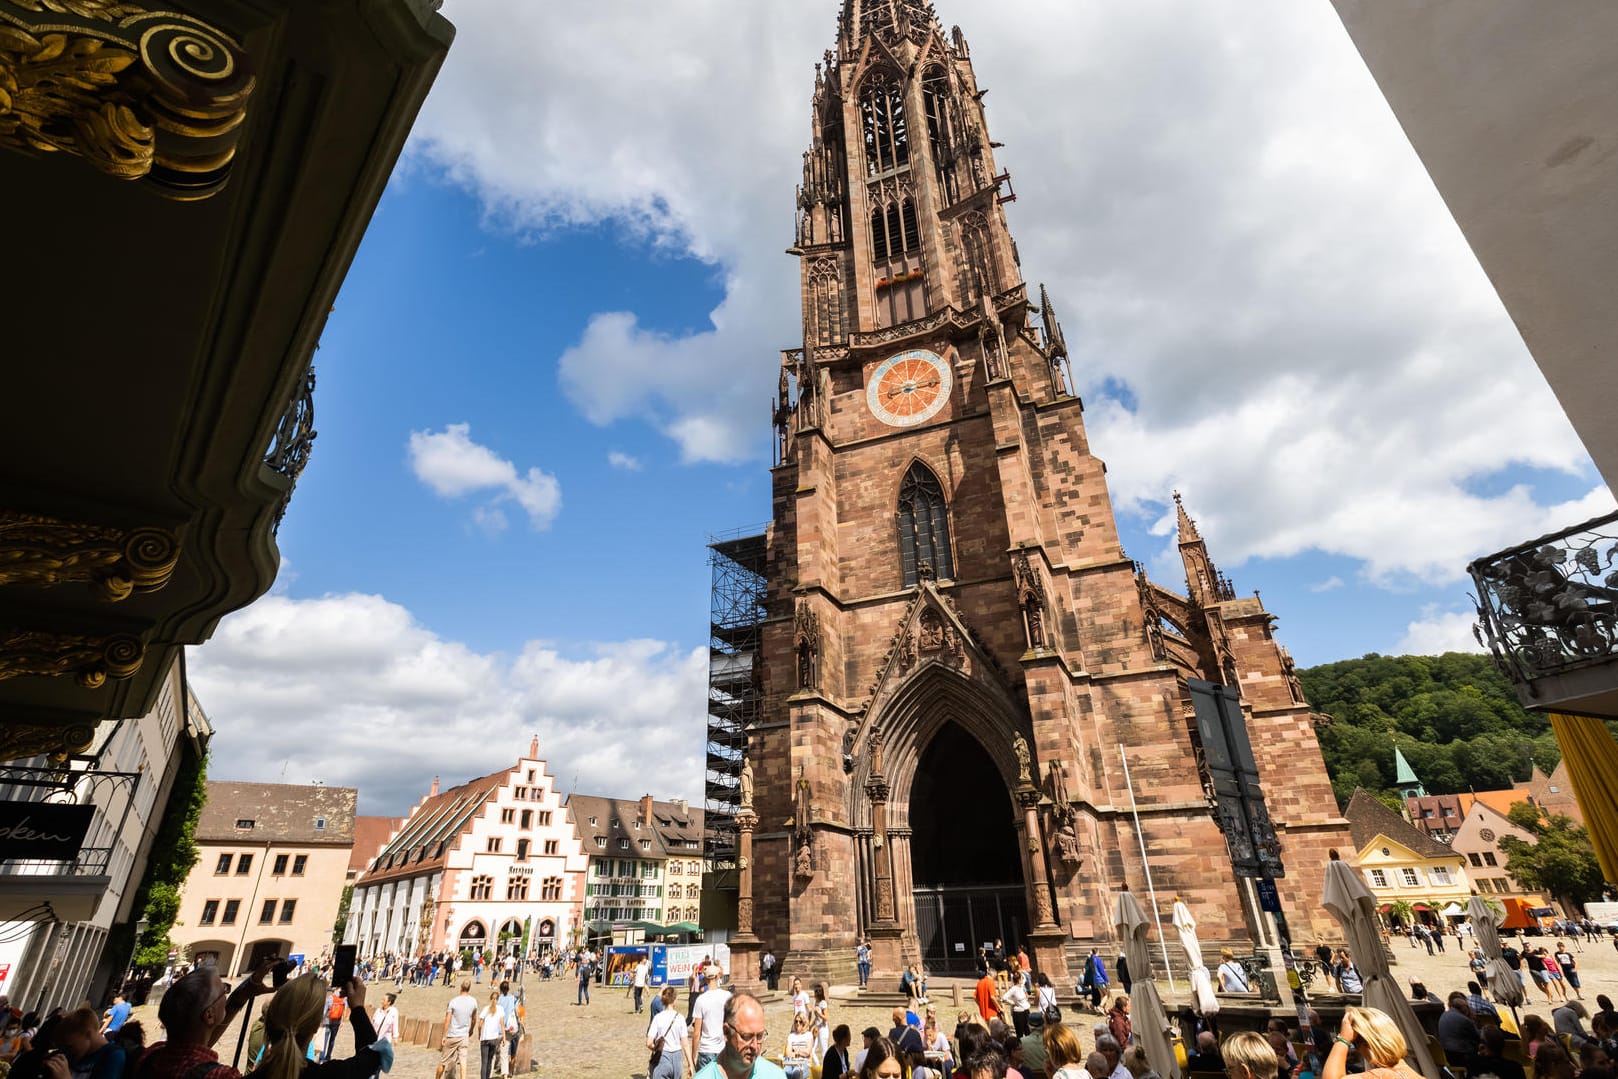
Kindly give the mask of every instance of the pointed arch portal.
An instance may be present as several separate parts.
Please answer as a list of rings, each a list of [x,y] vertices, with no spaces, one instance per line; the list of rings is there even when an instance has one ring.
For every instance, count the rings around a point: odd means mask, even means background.
[[[954,721],[940,727],[921,754],[912,783],[908,809],[916,934],[925,966],[936,973],[971,973],[979,947],[999,939],[1011,948],[1025,937],[1028,926],[1026,893],[1013,800],[999,767],[978,739]]]

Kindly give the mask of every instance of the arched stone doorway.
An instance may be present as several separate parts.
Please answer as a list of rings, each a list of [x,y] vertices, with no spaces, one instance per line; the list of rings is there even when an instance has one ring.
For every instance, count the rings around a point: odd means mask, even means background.
[[[909,805],[911,875],[915,909],[915,931],[924,964],[931,972],[970,974],[974,969],[978,948],[999,939],[1011,948],[1025,937],[1029,927],[1025,882],[1013,801],[1001,771],[982,744],[960,725],[950,722],[941,727],[922,752],[911,786]]]

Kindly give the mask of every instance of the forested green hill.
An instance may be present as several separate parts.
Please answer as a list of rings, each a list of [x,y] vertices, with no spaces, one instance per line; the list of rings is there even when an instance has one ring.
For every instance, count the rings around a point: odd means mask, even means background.
[[[1394,786],[1394,747],[1402,751],[1430,795],[1506,788],[1526,780],[1534,763],[1549,773],[1559,761],[1559,750],[1546,717],[1521,708],[1510,685],[1488,656],[1452,652],[1439,656],[1385,656],[1374,654],[1299,671],[1306,696],[1315,710],[1333,718],[1319,729],[1319,740],[1340,806],[1345,806],[1356,785],[1378,794]]]

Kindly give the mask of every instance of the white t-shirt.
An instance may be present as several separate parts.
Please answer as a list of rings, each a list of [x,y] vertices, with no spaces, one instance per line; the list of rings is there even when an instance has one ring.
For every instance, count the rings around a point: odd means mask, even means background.
[[[731,995],[730,991],[720,988],[706,990],[698,996],[692,1010],[693,1023],[700,1019],[701,1025],[698,1043],[695,1048],[695,1053],[719,1053],[724,1047],[723,1019],[724,1007]]]
[[[459,995],[452,999],[447,1006],[448,1018],[445,1036],[449,1038],[464,1038],[470,1034],[472,1022],[478,1010],[477,1003],[470,993]]]
[[[644,989],[647,984],[647,976],[649,964],[645,962],[640,962],[635,969],[633,979],[633,987]]]
[[[677,1010],[671,1007],[664,1009],[651,1019],[647,1036],[654,1043],[660,1038],[664,1039],[663,1052],[681,1053],[682,1048],[681,1044],[685,1035],[684,1021]]]
[[[481,1021],[480,1032],[480,1041],[492,1041],[500,1038],[504,1031],[506,1024],[506,1017],[504,1011],[497,1005],[478,1013]]]

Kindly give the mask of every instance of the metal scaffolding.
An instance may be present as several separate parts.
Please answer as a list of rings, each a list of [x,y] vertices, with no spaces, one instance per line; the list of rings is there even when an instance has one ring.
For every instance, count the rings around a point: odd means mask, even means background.
[[[766,536],[761,533],[745,534],[740,532],[709,537],[712,584],[710,631],[710,671],[706,744],[704,856],[711,870],[734,870],[736,857],[735,815],[739,804],[739,773],[747,729],[758,719],[762,700],[762,627],[765,617]]]

